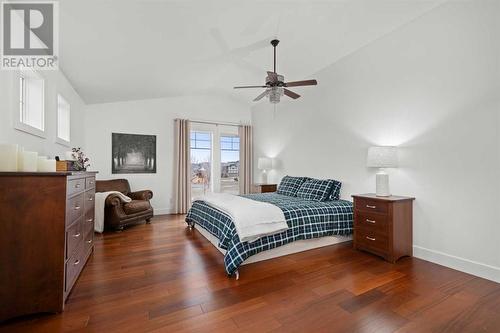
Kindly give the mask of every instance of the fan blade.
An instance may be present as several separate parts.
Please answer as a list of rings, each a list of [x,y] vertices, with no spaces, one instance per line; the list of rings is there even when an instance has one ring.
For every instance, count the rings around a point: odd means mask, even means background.
[[[302,86],[317,85],[317,81],[315,80],[305,80],[301,81],[287,82],[283,85],[286,87]]]
[[[268,76],[271,80],[271,82],[276,82],[278,79],[278,74],[273,72],[267,71]]]
[[[300,97],[300,95],[293,92],[287,89],[284,89],[284,94],[292,98],[292,99],[296,99]]]
[[[259,95],[252,101],[256,102],[254,101],[258,101],[269,94],[269,91],[267,90],[265,90],[262,94]]]
[[[233,88],[235,89],[250,88],[267,88],[267,86],[263,85],[265,86],[260,86],[257,85],[253,86],[237,86]]]

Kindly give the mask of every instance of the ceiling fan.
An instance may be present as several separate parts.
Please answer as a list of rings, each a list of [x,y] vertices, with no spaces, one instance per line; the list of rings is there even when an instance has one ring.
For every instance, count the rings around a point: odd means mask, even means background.
[[[281,96],[285,95],[293,99],[297,99],[301,96],[286,88],[290,87],[303,86],[317,85],[317,81],[313,79],[314,80],[308,80],[288,82],[284,82],[284,76],[277,74],[276,69],[276,48],[279,43],[279,40],[275,39],[270,42],[274,49],[274,68],[273,72],[268,71],[267,74],[265,85],[241,86],[237,86],[233,89],[256,88],[265,88],[267,89],[252,101],[258,101],[264,97],[268,96],[271,103],[276,104],[280,102]]]

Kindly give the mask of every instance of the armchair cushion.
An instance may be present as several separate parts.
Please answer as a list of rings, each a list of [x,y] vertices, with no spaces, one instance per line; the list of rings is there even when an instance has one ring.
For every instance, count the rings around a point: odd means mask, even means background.
[[[149,202],[144,200],[133,200],[131,201],[123,204],[123,209],[125,213],[129,215],[144,211],[147,211],[151,207]]]

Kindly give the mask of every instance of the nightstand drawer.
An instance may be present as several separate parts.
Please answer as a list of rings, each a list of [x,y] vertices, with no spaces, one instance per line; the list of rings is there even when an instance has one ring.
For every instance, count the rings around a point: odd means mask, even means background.
[[[357,198],[355,201],[355,209],[361,211],[368,212],[372,212],[384,214],[387,214],[388,210],[388,203],[383,201],[367,199],[363,198]]]
[[[371,230],[368,228],[358,227],[355,234],[356,246],[359,248],[365,248],[374,251],[375,253],[383,255],[387,253],[389,249],[389,240],[388,236],[386,232],[380,232],[375,230]]]
[[[356,217],[355,221],[356,223],[356,227],[360,227],[365,228],[369,230],[375,230],[381,232],[388,232],[388,219],[387,215],[378,213],[367,212],[359,210],[355,210]]]

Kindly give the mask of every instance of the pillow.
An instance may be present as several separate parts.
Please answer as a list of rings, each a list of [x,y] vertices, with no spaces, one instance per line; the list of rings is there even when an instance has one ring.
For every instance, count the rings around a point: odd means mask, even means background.
[[[308,200],[323,201],[328,200],[332,192],[333,186],[334,188],[335,181],[330,179],[324,180],[313,179],[309,179],[303,183],[297,192],[297,197],[303,198]]]
[[[304,177],[296,177],[288,176],[288,175],[283,178],[282,179],[279,185],[277,190],[277,194],[287,195],[288,196],[295,197],[297,194],[297,192],[300,187],[305,181],[309,179],[310,178]]]
[[[340,192],[342,184],[342,183],[336,180],[333,180],[334,184],[332,190],[332,191],[330,194],[329,200],[339,200],[340,198]]]

